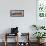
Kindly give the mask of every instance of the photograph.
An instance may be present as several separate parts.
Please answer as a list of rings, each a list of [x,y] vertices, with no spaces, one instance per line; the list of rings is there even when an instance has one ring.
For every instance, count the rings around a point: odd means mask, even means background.
[[[10,16],[13,17],[24,17],[24,10],[10,10]]]

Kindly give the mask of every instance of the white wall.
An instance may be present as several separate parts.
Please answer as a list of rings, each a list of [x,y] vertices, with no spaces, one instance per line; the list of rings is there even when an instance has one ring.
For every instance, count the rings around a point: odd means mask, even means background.
[[[6,30],[12,27],[17,27],[15,26],[19,27],[19,32],[30,32],[31,36],[32,35],[32,31],[30,27],[32,24],[36,24],[36,0],[0,0],[0,34],[4,33],[5,31],[6,33]],[[15,10],[15,9],[19,10],[20,9],[24,10],[24,17],[10,17],[10,10]],[[7,30],[7,32],[8,32],[8,31]]]

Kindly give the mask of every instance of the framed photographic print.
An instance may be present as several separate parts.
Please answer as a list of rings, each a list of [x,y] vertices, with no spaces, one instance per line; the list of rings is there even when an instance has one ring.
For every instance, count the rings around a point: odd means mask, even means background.
[[[44,17],[42,18],[46,17],[46,0],[37,0],[37,13],[39,17]]]
[[[24,17],[24,10],[10,10],[10,16],[13,17]]]
[[[36,7],[37,12],[35,13],[37,13],[36,16],[36,24],[39,25],[46,25],[45,22],[46,24],[46,0],[37,0],[36,4],[37,2]]]

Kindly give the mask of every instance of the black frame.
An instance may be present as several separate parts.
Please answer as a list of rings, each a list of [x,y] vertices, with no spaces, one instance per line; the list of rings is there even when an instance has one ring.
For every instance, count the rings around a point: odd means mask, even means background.
[[[10,16],[13,17],[24,17],[24,10],[10,10]]]

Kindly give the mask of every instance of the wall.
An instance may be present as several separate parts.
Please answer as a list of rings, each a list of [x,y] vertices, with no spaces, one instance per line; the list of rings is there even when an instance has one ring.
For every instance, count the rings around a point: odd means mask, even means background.
[[[19,32],[30,32],[31,37],[32,36],[32,32],[34,31],[32,31],[30,26],[33,24],[36,24],[36,0],[0,0],[0,34],[2,34],[6,32],[10,32],[10,30],[6,30],[12,27],[17,27],[15,26],[19,27]],[[24,17],[10,17],[10,10],[15,10],[16,9],[20,9],[24,10]]]

